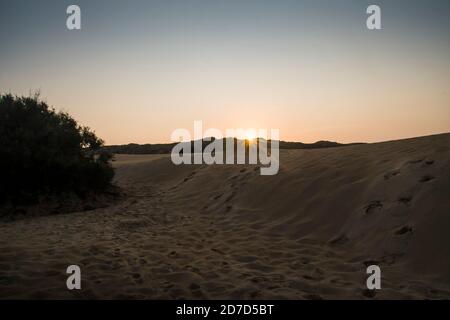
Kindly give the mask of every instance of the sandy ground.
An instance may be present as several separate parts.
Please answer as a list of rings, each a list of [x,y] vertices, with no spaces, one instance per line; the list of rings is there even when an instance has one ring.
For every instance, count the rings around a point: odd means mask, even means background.
[[[0,298],[119,298],[142,299],[202,298],[221,299],[235,298],[340,299],[437,299],[450,297],[450,134],[374,144],[315,150],[281,150],[280,173],[274,176],[261,176],[257,166],[243,165],[214,166],[196,165],[173,166],[168,155],[118,156],[115,165],[117,169],[116,181],[126,193],[123,199],[107,208],[83,212],[42,217],[0,223]],[[382,272],[382,289],[375,292],[366,290],[366,265],[379,264]],[[80,265],[82,272],[82,291],[66,290],[66,267],[72,264]]]

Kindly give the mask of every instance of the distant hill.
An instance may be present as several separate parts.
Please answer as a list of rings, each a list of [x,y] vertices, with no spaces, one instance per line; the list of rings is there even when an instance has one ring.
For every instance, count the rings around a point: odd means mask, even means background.
[[[106,151],[117,154],[166,154],[170,153],[172,149],[177,143],[157,144],[140,144],[130,143],[132,144],[120,145],[111,145],[103,147]],[[283,141],[279,141],[279,149],[316,149],[323,148],[340,147],[352,145],[361,143],[342,144],[342,143],[327,141],[318,141],[314,143],[290,142]],[[203,148],[211,142],[209,141],[203,141]],[[193,146],[193,141],[187,142]],[[241,143],[243,142],[241,139]]]

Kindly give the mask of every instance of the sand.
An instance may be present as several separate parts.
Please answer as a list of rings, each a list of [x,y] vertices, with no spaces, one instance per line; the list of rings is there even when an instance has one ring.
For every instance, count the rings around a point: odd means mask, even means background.
[[[114,164],[117,168],[116,182],[125,193],[122,199],[109,207],[90,211],[30,218],[9,222],[0,222],[0,298],[48,298],[201,299],[450,299],[450,134],[439,135],[381,143],[315,150],[281,150],[280,173],[274,176],[261,176],[256,165],[193,165],[173,166],[168,155],[118,155]],[[379,264],[382,274],[382,290],[366,291],[366,265]],[[66,290],[66,267],[72,264],[80,265],[82,274],[82,290]]]

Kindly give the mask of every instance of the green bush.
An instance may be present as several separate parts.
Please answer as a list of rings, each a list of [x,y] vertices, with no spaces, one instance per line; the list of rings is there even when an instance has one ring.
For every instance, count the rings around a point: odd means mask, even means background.
[[[55,194],[67,192],[74,192],[81,196],[92,191],[101,191],[110,186],[114,173],[113,169],[110,163],[111,155],[102,149],[103,143],[89,128],[80,126],[70,115],[64,112],[57,112],[39,99],[38,95],[31,97],[20,97],[7,94],[0,96],[0,170],[1,174],[0,193],[0,202],[10,201],[18,204],[31,203],[35,201],[42,195]]]

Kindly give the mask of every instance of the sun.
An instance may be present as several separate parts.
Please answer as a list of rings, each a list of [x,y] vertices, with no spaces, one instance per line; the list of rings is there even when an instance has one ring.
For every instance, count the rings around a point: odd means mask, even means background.
[[[256,138],[256,133],[252,130],[247,130],[245,135],[245,139],[250,142],[254,141]]]

